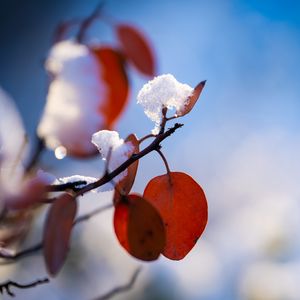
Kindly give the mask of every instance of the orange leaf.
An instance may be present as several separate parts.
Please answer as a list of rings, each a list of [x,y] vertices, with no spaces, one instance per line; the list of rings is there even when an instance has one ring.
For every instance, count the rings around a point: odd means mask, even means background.
[[[127,75],[124,66],[124,62],[123,58],[120,53],[111,48],[108,47],[104,48],[95,48],[91,50],[96,56],[101,66],[102,74],[102,78],[107,85],[108,91],[108,95],[106,100],[105,98],[105,103],[99,108],[101,113],[104,117],[106,121],[105,128],[107,129],[112,127],[124,109],[127,103],[129,90],[128,81]]]
[[[118,202],[115,207],[114,220],[114,227],[116,235],[120,243],[128,252],[128,253],[137,258],[146,261],[156,260],[159,256],[164,248],[165,244],[165,232],[162,220],[156,209],[148,202],[140,196],[135,194],[132,194],[127,196],[123,196],[122,201]]]
[[[117,185],[117,186],[116,190],[120,191],[123,195],[128,195],[134,183],[138,167],[139,160],[138,162],[138,160],[133,163],[127,168],[127,174]],[[129,155],[139,153],[139,142],[137,138],[134,134],[130,134],[125,140],[125,143],[130,143],[134,146],[133,152]],[[114,203],[115,203],[119,202],[120,198],[120,193],[116,191],[114,198]]]
[[[143,197],[156,207],[163,219],[166,231],[166,245],[162,254],[170,259],[179,260],[185,257],[193,247],[203,232],[207,223],[208,213],[206,197],[201,187],[187,174],[178,172],[171,172],[170,176],[167,174],[155,177],[148,184],[144,192]]]
[[[141,73],[153,77],[155,74],[155,61],[153,53],[151,48],[145,37],[135,28],[131,26],[123,24],[124,25],[118,25],[116,29],[118,38],[121,43],[122,49],[125,55]]]
[[[175,112],[177,113],[175,114],[179,117],[183,116],[190,112],[196,103],[205,85],[206,81],[202,81],[195,87],[192,94],[189,98],[187,103],[188,104],[184,106],[183,110]]]
[[[64,193],[53,203],[47,216],[44,231],[44,244],[43,252],[45,261],[48,272],[50,275],[55,276],[59,271],[63,265],[67,256],[69,248],[69,242],[73,225],[74,219],[76,215],[77,207],[77,203],[74,197],[69,194]]]

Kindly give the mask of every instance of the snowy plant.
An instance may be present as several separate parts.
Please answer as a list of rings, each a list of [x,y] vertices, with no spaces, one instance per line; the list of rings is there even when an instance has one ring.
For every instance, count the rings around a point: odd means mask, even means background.
[[[184,125],[175,123],[166,128],[168,122],[189,113],[197,101],[206,82],[201,82],[194,88],[179,82],[170,74],[158,76],[146,84],[138,94],[138,102],[143,106],[145,113],[155,124],[155,134],[151,133],[139,138],[134,134],[129,134],[124,140],[113,129],[125,108],[128,101],[129,86],[127,65],[131,64],[142,74],[153,77],[155,73],[155,63],[151,49],[143,35],[135,27],[116,23],[110,24],[117,35],[118,46],[91,46],[84,43],[86,30],[96,17],[101,19],[100,8],[80,23],[78,34],[72,39],[65,40],[62,36],[58,36],[46,59],[45,68],[50,77],[47,99],[41,120],[37,127],[37,147],[25,164],[22,145],[26,146],[26,138],[19,138],[17,150],[10,171],[22,170],[19,183],[14,193],[4,193],[3,167],[10,156],[9,146],[15,149],[16,143],[11,141],[5,130],[0,130],[0,192],[1,226],[5,227],[8,222],[15,224],[8,233],[0,235],[0,258],[11,262],[42,250],[47,272],[51,277],[55,277],[64,265],[69,252],[71,235],[75,225],[87,220],[103,210],[103,207],[88,214],[77,217],[78,203],[82,196],[91,191],[101,192],[112,190],[109,208],[114,208],[113,223],[114,231],[119,243],[132,257],[144,261],[154,261],[162,255],[172,260],[181,260],[190,252],[202,234],[207,224],[208,212],[206,197],[200,185],[186,173],[171,171],[166,158],[161,150],[163,142]],[[41,155],[45,149],[54,150],[60,160],[65,155],[83,159],[93,156],[104,162],[104,171],[97,178],[90,176],[74,175],[58,178],[54,172],[41,171]],[[139,160],[153,151],[157,152],[165,165],[166,173],[151,179],[145,188],[143,195],[131,192],[139,166]],[[31,225],[32,217],[46,204],[47,211],[44,224],[42,241],[26,249],[14,249],[9,241],[20,243],[26,235]],[[12,295],[11,287],[28,288],[50,281],[46,278],[23,285],[10,280],[0,285],[0,292]],[[15,124],[8,122],[0,123],[3,128],[12,127],[20,121],[16,119]],[[138,271],[133,274],[131,282],[135,281]],[[5,117],[5,113],[0,109],[1,116]],[[99,194],[100,203],[103,197]],[[103,298],[108,299],[110,293]],[[168,117],[168,112],[173,115]]]

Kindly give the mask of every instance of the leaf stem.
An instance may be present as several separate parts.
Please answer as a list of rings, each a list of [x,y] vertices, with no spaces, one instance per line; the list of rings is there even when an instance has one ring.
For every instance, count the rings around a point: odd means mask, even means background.
[[[156,151],[160,156],[162,159],[164,163],[168,174],[170,175],[170,169],[166,158],[160,149],[156,149]]]

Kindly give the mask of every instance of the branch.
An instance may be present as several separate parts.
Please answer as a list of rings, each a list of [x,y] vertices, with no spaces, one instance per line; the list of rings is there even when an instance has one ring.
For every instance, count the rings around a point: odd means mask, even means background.
[[[60,184],[50,185],[46,187],[46,191],[49,192],[58,192],[65,191],[69,189],[75,192],[81,189],[78,186],[86,185],[88,183],[85,181],[73,181],[75,182],[71,182]]]
[[[118,175],[125,170],[133,163],[153,151],[160,148],[160,143],[175,132],[178,128],[182,128],[183,124],[176,123],[173,127],[168,129],[167,131],[162,133],[158,135],[152,143],[137,154],[134,154],[127,160],[117,168],[115,170],[108,174],[104,174],[104,176],[97,181],[89,184],[84,187],[77,192],[75,196],[77,197],[82,195],[109,182]]]
[[[38,285],[44,284],[49,282],[49,280],[48,278],[44,278],[44,279],[34,281],[34,282],[27,284],[22,284],[9,280],[5,282],[0,284],[0,293],[3,294],[4,294],[5,291],[9,296],[14,297],[15,297],[15,295],[11,290],[12,287],[15,287],[21,289],[27,289],[35,287]]]
[[[43,242],[41,242],[37,244],[19,252],[12,254],[0,252],[0,258],[6,259],[8,261],[0,262],[0,265],[9,264],[9,263],[13,263],[20,259],[31,255],[43,249]],[[113,204],[108,204],[110,205],[103,206],[92,211],[77,218],[72,226],[76,226],[78,224],[88,220],[98,214],[104,211],[113,207]]]
[[[141,270],[141,267],[137,268],[139,269],[136,269],[131,278],[129,282],[125,285],[117,287],[113,289],[106,294],[94,299],[95,300],[106,300],[111,298],[117,294],[124,292],[125,292],[131,289],[135,283],[139,274]]]
[[[179,128],[180,128],[184,125],[177,123],[166,131],[156,136],[155,140],[149,145],[137,154],[134,154],[120,166],[110,173],[105,173],[104,176],[97,181],[92,183],[88,184],[82,188],[77,191],[76,196],[77,197],[84,194],[109,182],[118,175],[129,167],[133,163],[138,160],[150,153],[150,152],[155,151],[160,149],[160,143],[175,132]],[[10,262],[14,262],[19,259],[33,254],[34,253],[41,250],[43,247],[43,243],[41,242],[36,245],[12,255],[4,253],[0,253],[0,258],[8,259]],[[75,220],[74,225],[78,224],[78,223],[88,219],[96,214],[101,212],[106,209],[112,207],[112,205],[100,208],[94,213],[90,213]],[[53,186],[54,187],[52,191],[63,191],[66,187],[66,185],[69,189],[72,185],[74,188],[74,183],[69,184],[65,184]]]

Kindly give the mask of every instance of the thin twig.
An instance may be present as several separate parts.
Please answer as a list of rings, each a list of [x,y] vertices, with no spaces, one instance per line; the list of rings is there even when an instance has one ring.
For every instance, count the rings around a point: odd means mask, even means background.
[[[105,3],[105,1],[103,0],[98,5],[90,15],[91,16],[89,16],[83,20],[80,26],[79,30],[77,34],[76,39],[79,43],[83,41],[86,31],[90,26],[95,19],[100,15],[100,13],[102,10]]]
[[[139,145],[140,144],[144,141],[149,138],[153,138],[151,137],[155,138],[157,136],[154,134],[149,134],[143,137],[144,138],[139,139],[138,143],[139,141]]]
[[[129,282],[125,285],[117,287],[113,289],[107,293],[101,296],[94,299],[95,300],[106,300],[111,298],[117,294],[125,292],[130,290],[133,286],[134,285],[141,270],[141,267],[137,268],[139,269],[136,269],[131,278]]]
[[[32,156],[30,160],[25,168],[25,172],[26,174],[30,173],[37,163],[39,159],[41,154],[45,148],[45,144],[43,139],[42,139],[37,136],[36,135],[37,142]]]
[[[81,216],[77,218],[74,225],[81,223],[81,222],[89,220],[91,218],[96,215],[113,207],[113,204],[108,204],[108,205],[100,207],[89,213]]]
[[[47,278],[43,278],[45,279],[40,279],[35,281],[28,284],[21,284],[14,281],[9,280],[5,282],[0,284],[0,293],[3,294],[4,294],[5,291],[9,296],[14,297],[15,297],[15,295],[11,290],[12,287],[15,287],[21,289],[27,289],[32,288],[38,285],[44,284],[49,282],[49,279]]]
[[[163,107],[162,110],[162,121],[161,121],[159,134],[162,134],[165,130],[165,126],[168,120],[166,116],[168,108],[167,110],[167,107]]]
[[[2,253],[0,253],[0,258],[6,259],[6,261],[0,262],[0,265],[3,265],[13,263],[22,258],[30,256],[43,249],[43,242],[40,242],[35,245],[14,254]],[[100,207],[92,211],[77,218],[74,222],[73,226],[75,226],[78,224],[88,220],[98,214],[113,207],[113,204],[108,204],[108,205]]]

